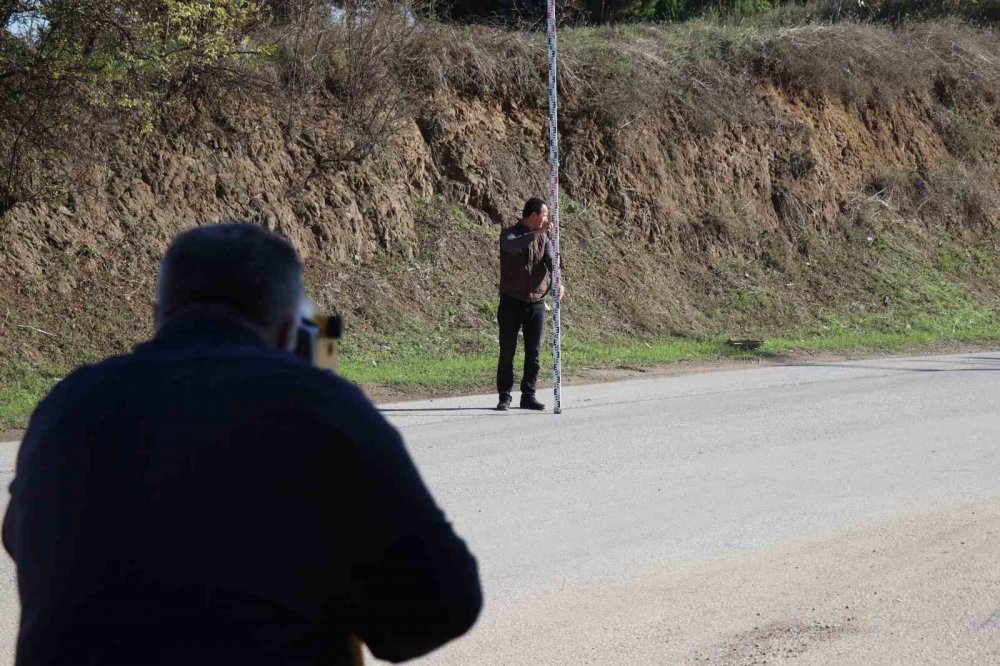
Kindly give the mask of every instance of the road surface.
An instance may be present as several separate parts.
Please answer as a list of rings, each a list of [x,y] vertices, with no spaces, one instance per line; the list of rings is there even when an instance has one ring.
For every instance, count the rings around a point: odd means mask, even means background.
[[[401,428],[428,484],[481,561],[487,609],[473,632],[419,664],[777,664],[1000,664],[1000,353],[980,353],[958,356],[764,368],[566,388],[563,415],[489,411],[493,396],[385,406],[385,414]]]
[[[446,665],[639,664],[1000,664],[1000,353],[747,369],[565,388],[563,414],[493,411],[493,395],[382,406],[386,415],[399,427],[430,488],[480,560],[486,599],[484,614],[472,633],[417,663]],[[11,662],[17,610],[11,562],[0,559],[0,663]],[[0,482],[9,483],[15,445],[0,445]]]

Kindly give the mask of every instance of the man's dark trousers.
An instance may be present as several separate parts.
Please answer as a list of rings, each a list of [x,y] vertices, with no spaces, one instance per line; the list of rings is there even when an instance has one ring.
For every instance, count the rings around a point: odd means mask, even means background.
[[[534,396],[536,389],[537,377],[540,369],[539,352],[544,330],[545,310],[544,301],[532,303],[501,295],[497,315],[499,327],[499,339],[500,355],[497,372],[497,389],[500,396],[509,396],[513,385],[513,362],[516,350],[518,331],[523,330],[525,349],[523,374],[520,387],[522,396]]]

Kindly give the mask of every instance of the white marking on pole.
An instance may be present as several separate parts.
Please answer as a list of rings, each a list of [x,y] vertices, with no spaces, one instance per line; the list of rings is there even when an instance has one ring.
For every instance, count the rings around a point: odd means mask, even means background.
[[[550,204],[551,208],[550,241],[553,256],[552,265],[552,289],[554,302],[553,313],[553,353],[554,375],[554,413],[561,414],[561,310],[559,294],[561,283],[559,238],[559,172],[558,139],[557,70],[557,56],[555,0],[548,0],[547,19],[550,134]]]

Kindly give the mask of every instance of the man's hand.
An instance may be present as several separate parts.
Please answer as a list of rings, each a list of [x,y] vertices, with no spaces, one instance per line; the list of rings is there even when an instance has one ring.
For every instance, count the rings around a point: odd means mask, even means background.
[[[562,301],[564,299],[565,295],[565,289],[564,285],[560,284],[558,290],[558,300]]]

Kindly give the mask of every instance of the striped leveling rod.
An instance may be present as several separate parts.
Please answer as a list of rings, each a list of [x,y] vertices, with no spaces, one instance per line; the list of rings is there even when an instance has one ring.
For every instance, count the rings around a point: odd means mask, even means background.
[[[560,315],[561,311],[559,294],[561,283],[559,233],[560,228],[559,205],[558,113],[557,94],[557,52],[555,7],[555,0],[547,0],[548,69],[550,132],[550,204],[551,208],[550,239],[553,257],[552,266],[552,288],[554,301],[553,316],[554,407],[554,413],[561,414],[561,330]]]

